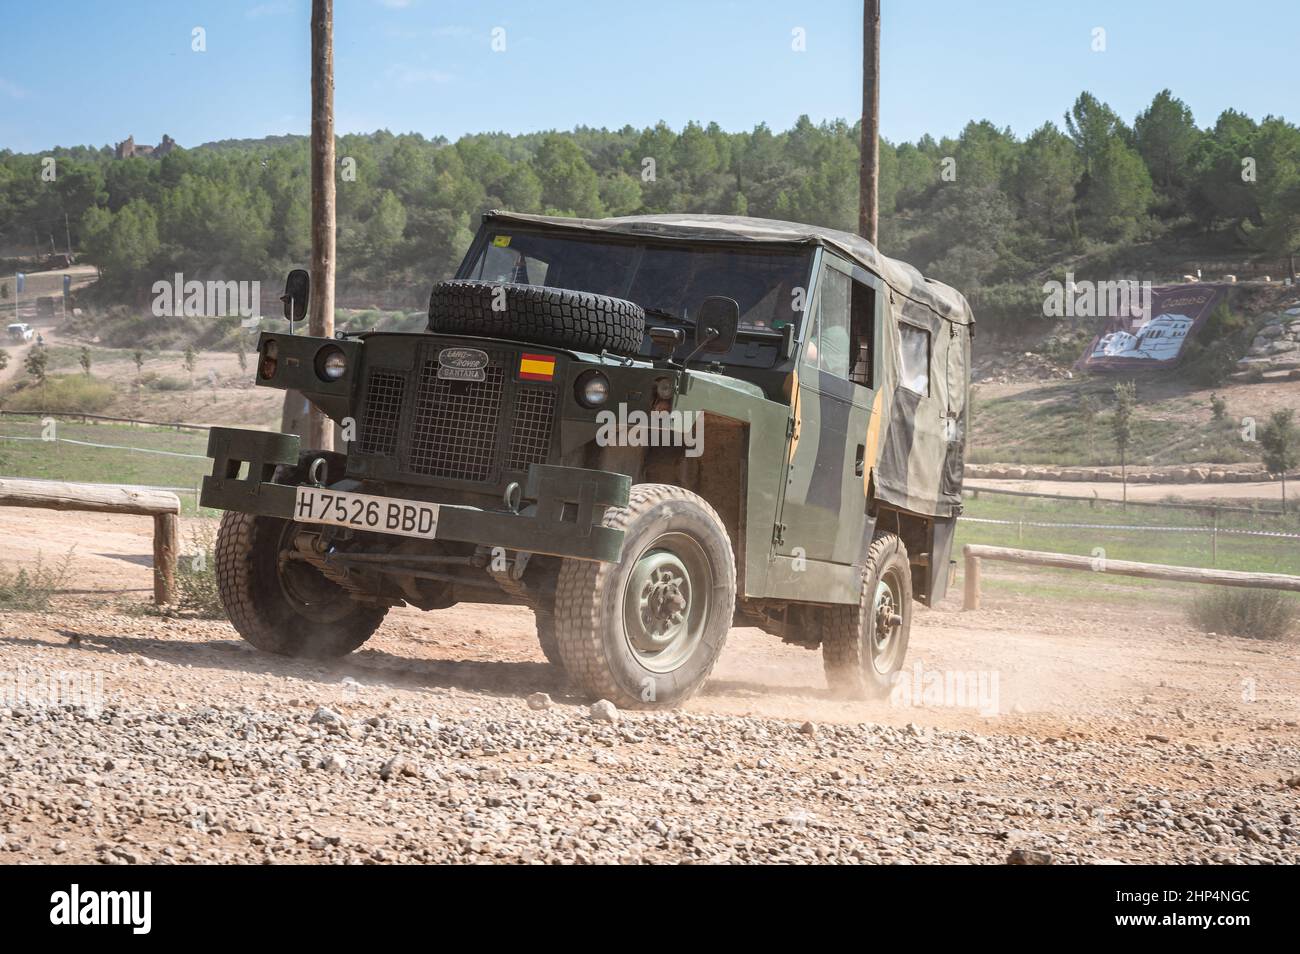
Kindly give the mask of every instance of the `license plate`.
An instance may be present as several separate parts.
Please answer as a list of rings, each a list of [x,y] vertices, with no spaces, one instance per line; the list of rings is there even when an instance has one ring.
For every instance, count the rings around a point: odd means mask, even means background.
[[[375,532],[422,538],[434,538],[436,534],[439,506],[435,504],[373,495],[351,493],[311,487],[298,487],[293,520],[302,523],[314,523],[334,525]]]

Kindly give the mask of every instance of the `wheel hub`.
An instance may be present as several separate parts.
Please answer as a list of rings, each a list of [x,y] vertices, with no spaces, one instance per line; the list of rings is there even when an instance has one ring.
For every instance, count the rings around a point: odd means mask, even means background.
[[[291,554],[297,551],[295,539],[300,527],[288,521],[281,534],[278,552],[276,577],[282,594],[296,612],[312,622],[327,623],[334,622],[350,612],[354,604],[345,590],[338,584],[326,578],[320,570],[304,561],[292,558]]]
[[[637,590],[638,612],[640,627],[634,640],[641,648],[653,651],[661,649],[672,640],[676,631],[685,623],[689,604],[690,583],[688,571],[679,559],[664,550],[647,555],[635,568],[629,588]]]
[[[712,577],[703,553],[694,541],[680,534],[665,534],[653,542],[634,563],[624,590],[624,628],[629,646],[647,668],[660,672],[672,671],[691,655],[706,626]]]
[[[899,602],[889,578],[883,578],[878,581],[873,597],[872,608],[870,619],[872,651],[872,663],[880,671],[886,673],[892,671],[892,656],[903,621],[899,611]]]

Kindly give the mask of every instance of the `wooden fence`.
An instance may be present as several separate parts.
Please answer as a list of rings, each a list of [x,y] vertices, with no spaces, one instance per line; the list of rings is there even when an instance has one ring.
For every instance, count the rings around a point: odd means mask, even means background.
[[[1077,570],[1179,582],[1186,582],[1250,588],[1262,588],[1300,592],[1300,577],[1282,574],[1246,572],[1165,565],[983,545],[968,544],[963,547],[964,565],[964,589],[963,610],[979,610],[980,604],[981,560],[988,560],[1015,564]]]
[[[57,510],[146,515],[154,519],[153,555],[155,604],[162,605],[174,602],[180,500],[173,492],[92,484],[79,484],[50,481],[0,478],[0,506],[16,506]]]

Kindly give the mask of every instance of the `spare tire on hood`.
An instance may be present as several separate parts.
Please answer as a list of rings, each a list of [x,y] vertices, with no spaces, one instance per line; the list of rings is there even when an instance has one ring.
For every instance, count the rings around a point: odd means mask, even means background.
[[[645,310],[631,301],[590,293],[546,286],[462,280],[437,282],[430,297],[428,332],[486,336],[591,352],[608,351],[623,355],[637,354],[644,336]]]

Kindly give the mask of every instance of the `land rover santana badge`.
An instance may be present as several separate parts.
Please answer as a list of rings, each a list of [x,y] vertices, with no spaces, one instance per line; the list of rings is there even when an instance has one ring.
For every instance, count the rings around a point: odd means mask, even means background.
[[[485,381],[485,371],[489,358],[486,352],[470,348],[447,348],[439,352],[437,377],[440,379],[458,381]]]

